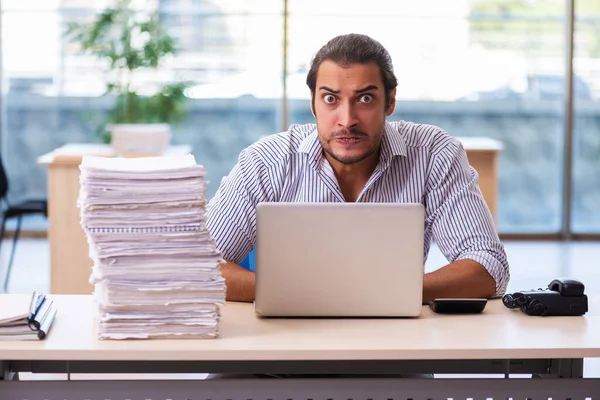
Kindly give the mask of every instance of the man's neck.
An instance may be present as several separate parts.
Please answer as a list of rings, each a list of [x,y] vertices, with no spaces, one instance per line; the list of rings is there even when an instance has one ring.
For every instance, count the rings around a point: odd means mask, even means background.
[[[347,202],[355,202],[367,183],[378,163],[379,159],[379,153],[377,152],[366,159],[354,164],[344,164],[332,158],[326,153],[326,157],[332,167],[340,188],[344,197]]]

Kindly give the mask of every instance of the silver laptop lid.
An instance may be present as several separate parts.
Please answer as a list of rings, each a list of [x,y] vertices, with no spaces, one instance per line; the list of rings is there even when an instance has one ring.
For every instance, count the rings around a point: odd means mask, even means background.
[[[423,251],[424,243],[424,208],[421,204],[373,203],[260,203],[257,208],[256,283],[255,296],[255,311],[262,316],[418,316],[422,308],[422,287],[424,267]]]

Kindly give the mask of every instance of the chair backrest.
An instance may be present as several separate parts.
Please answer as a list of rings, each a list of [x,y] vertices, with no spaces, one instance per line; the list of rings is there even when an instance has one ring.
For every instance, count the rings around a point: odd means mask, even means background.
[[[240,264],[242,267],[253,272],[255,272],[256,268],[255,267],[256,249],[254,247],[251,252],[249,254]]]
[[[1,155],[0,158],[0,199],[4,199],[6,196],[8,192],[9,185],[8,184],[8,180],[4,167]]]

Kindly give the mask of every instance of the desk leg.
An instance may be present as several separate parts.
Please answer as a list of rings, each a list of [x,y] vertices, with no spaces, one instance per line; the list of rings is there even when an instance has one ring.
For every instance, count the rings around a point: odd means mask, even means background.
[[[534,378],[583,378],[583,369],[584,359],[551,359],[550,364],[549,373],[541,375],[533,375]]]
[[[556,374],[556,377],[561,378],[583,378],[583,369],[584,359],[558,359],[556,360],[552,360],[551,365],[551,372]]]
[[[0,380],[9,381],[14,381],[19,380],[18,377],[18,372],[15,372],[10,370],[8,362],[4,361],[0,361]]]

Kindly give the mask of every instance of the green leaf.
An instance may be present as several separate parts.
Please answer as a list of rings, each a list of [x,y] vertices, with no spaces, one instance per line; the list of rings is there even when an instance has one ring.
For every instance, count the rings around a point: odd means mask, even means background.
[[[148,123],[152,122],[175,123],[181,120],[185,113],[184,103],[187,99],[184,94],[187,83],[177,82],[166,84],[153,96],[142,96],[130,89],[135,75],[145,69],[155,69],[160,67],[162,61],[166,56],[175,55],[177,51],[175,39],[162,28],[158,14],[138,12],[130,7],[131,0],[118,0],[115,6],[101,11],[89,23],[71,22],[66,24],[65,35],[71,42],[79,44],[81,53],[95,56],[98,60],[107,61],[113,75],[116,75],[115,81],[107,83],[106,94],[112,94],[116,97],[114,107],[107,118],[105,123]]]

